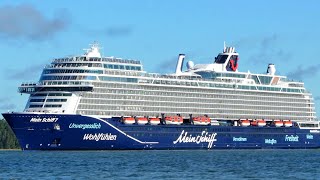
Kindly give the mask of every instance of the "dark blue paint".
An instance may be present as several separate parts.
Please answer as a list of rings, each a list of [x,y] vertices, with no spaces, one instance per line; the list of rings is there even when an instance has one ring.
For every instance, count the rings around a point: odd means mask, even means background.
[[[119,118],[101,119],[87,116],[77,115],[45,114],[32,114],[4,113],[3,115],[13,130],[18,139],[22,149],[27,150],[111,150],[115,149],[119,150],[130,149],[208,149],[208,142],[194,143],[180,143],[174,144],[173,142],[177,140],[183,131],[188,132],[188,135],[196,136],[200,135],[204,131],[209,134],[216,133],[215,141],[210,149],[259,149],[280,148],[284,149],[289,148],[320,148],[320,133],[310,133],[310,130],[300,129],[297,127],[266,127],[214,126],[175,125],[126,125],[121,123]],[[83,140],[85,134],[101,134],[99,133],[116,135],[116,140]],[[96,123],[102,125],[97,129],[89,129],[69,128],[71,123],[80,124],[91,124]],[[29,122],[33,118],[58,118],[57,122]],[[286,136],[299,137],[297,142],[286,141]],[[273,144],[267,144],[266,139],[273,140],[277,142]],[[243,139],[247,141],[234,141],[234,138]],[[59,125],[60,129],[55,129],[55,125]],[[311,135],[314,139],[306,139]],[[148,142],[159,142],[155,144]]]

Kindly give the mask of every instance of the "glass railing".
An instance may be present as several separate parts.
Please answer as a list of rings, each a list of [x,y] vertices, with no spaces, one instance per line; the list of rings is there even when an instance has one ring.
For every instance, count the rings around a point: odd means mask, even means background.
[[[136,60],[124,59],[111,57],[99,58],[88,58],[84,56],[82,57],[78,57],[62,58],[55,59],[51,62],[56,63],[66,62],[83,61],[96,61],[113,62],[119,63],[134,64],[141,64],[141,61]]]
[[[93,83],[92,82],[84,81],[41,81],[37,83],[32,82],[34,83],[23,83],[19,86],[21,87],[34,86],[43,86],[50,85],[48,86],[53,85],[72,85],[89,86],[93,86]]]
[[[35,86],[39,84],[35,82],[23,82],[23,84],[22,82],[20,86]]]
[[[281,78],[280,81],[285,82],[290,82],[303,83],[301,80],[297,80],[285,78]]]

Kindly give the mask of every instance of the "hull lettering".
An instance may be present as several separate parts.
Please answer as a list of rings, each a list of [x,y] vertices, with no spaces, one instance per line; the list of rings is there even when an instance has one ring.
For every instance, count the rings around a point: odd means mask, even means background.
[[[291,136],[287,135],[285,137],[285,141],[294,142],[298,142],[299,141],[299,137],[297,134],[296,136],[292,135]]]
[[[217,133],[215,133],[209,134],[208,132],[204,131],[202,131],[201,135],[195,135],[197,136],[188,133],[183,130],[178,138],[174,141],[173,140],[173,144],[184,143],[194,143],[198,144],[203,143],[208,143],[208,149],[212,148],[213,142],[217,141],[216,137]]]
[[[57,122],[58,120],[58,118],[31,118],[30,121],[31,122],[37,123],[38,122]]]
[[[70,129],[74,128],[77,129],[84,129],[82,130],[87,129],[99,129],[101,128],[101,124],[100,123],[86,124],[79,124],[71,123],[69,126]]]
[[[117,137],[117,135],[114,135],[110,133],[108,134],[109,133],[104,134],[106,133],[97,133],[93,134],[85,134],[84,133],[83,140],[96,141],[116,141]]]

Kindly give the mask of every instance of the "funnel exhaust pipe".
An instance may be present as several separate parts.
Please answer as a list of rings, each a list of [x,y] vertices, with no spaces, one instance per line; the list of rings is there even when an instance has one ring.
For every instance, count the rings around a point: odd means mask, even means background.
[[[178,60],[176,68],[176,72],[174,72],[178,75],[182,73],[182,67],[185,56],[185,54],[179,54]]]

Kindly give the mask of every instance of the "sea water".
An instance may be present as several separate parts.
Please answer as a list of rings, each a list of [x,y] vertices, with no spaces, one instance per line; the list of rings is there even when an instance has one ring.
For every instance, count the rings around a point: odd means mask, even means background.
[[[192,150],[178,151],[167,150],[159,151],[155,150],[145,151],[140,151],[0,151],[0,179],[107,179],[189,179],[199,179],[203,180],[208,179],[267,179],[320,179],[320,150]]]

